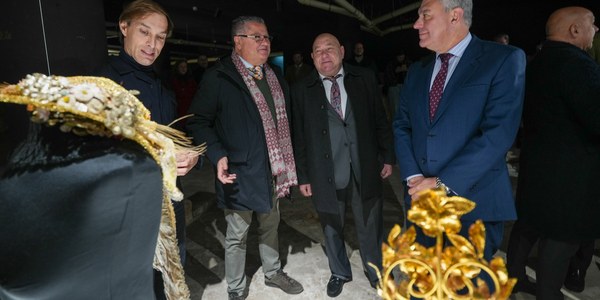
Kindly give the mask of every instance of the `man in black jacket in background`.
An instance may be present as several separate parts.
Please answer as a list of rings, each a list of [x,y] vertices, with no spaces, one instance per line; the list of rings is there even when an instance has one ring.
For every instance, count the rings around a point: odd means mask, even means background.
[[[593,38],[598,29],[594,24],[594,15],[590,10],[580,7],[566,7],[556,11],[550,16],[546,25],[547,40],[536,57],[527,67],[526,89],[523,119],[523,144],[520,159],[520,170],[516,202],[518,218],[511,233],[507,255],[509,274],[521,281],[526,280],[524,266],[533,243],[539,238],[538,262],[536,271],[538,299],[564,299],[560,289],[568,273],[576,272],[582,281],[591,260],[591,254],[580,256],[575,255],[582,244],[592,248],[594,239],[600,237],[600,192],[597,181],[600,176],[600,67],[585,51],[591,47]]]

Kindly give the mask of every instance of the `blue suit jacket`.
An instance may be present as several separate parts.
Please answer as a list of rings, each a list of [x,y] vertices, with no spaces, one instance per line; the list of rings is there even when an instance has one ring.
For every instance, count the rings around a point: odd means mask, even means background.
[[[504,156],[513,143],[520,122],[524,93],[525,53],[517,48],[480,40],[474,35],[446,85],[434,120],[429,122],[429,89],[436,56],[432,55],[411,65],[403,87],[393,125],[397,157],[402,178],[421,173],[426,177],[438,177],[449,187],[461,196],[476,202],[476,209],[462,218],[468,220],[500,221],[516,219],[513,194]]]

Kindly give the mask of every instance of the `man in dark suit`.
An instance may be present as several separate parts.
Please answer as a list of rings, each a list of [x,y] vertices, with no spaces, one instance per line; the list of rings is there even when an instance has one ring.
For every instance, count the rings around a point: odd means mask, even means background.
[[[393,124],[396,150],[400,171],[408,186],[407,207],[410,207],[410,199],[423,190],[439,187],[446,187],[448,192],[457,194],[476,202],[476,207],[472,212],[462,217],[462,235],[467,236],[469,226],[478,219],[483,219],[486,231],[485,258],[490,260],[500,245],[503,237],[504,221],[516,219],[516,215],[511,185],[505,160],[506,153],[513,143],[520,121],[524,89],[525,54],[517,48],[479,39],[469,33],[472,16],[472,1],[424,0],[419,9],[419,17],[413,27],[418,30],[420,40],[419,45],[435,52],[422,60],[412,64],[406,78]],[[418,240],[429,245],[434,242],[419,233]]]
[[[333,35],[324,32],[314,40],[312,56],[316,70],[292,88],[294,136],[294,149],[296,157],[300,191],[304,196],[312,198],[320,219],[325,237],[325,249],[332,275],[327,286],[327,294],[334,298],[341,293],[344,283],[352,279],[351,269],[344,243],[343,233],[346,205],[350,203],[354,214],[364,271],[373,287],[378,281],[375,271],[366,263],[370,262],[381,268],[381,248],[383,231],[381,187],[383,179],[391,175],[394,160],[391,131],[387,123],[375,77],[367,70],[342,63],[344,49]]]
[[[363,42],[357,42],[354,46],[354,55],[346,62],[349,64],[366,68],[373,71],[374,75],[378,78],[379,74],[378,75],[379,71],[375,60],[368,56],[365,56],[365,50]]]
[[[519,218],[512,230],[507,256],[510,276],[524,277],[524,264],[533,245],[539,236],[538,262],[536,269],[537,299],[564,299],[560,290],[564,281],[566,288],[583,291],[585,273],[591,261],[594,239],[600,238],[600,192],[597,187],[600,176],[600,67],[585,51],[591,48],[594,35],[599,29],[594,24],[594,15],[590,10],[580,7],[567,7],[555,11],[549,18],[546,25],[547,39],[541,50],[528,67],[526,80],[527,84],[523,117],[523,141],[520,159],[520,170],[517,194],[517,210]],[[572,286],[568,275],[575,276],[579,283]],[[588,249],[588,255],[576,255],[577,251]]]
[[[258,221],[259,247],[266,285],[279,288],[290,295],[303,292],[303,286],[283,272],[279,257],[278,228],[280,220],[279,199],[289,195],[290,187],[297,184],[296,173],[287,114],[289,110],[289,89],[278,69],[274,69],[266,63],[270,53],[270,38],[263,18],[243,16],[232,21],[232,37],[235,51],[205,73],[200,88],[192,102],[190,113],[194,114],[187,123],[187,128],[196,143],[207,143],[207,156],[216,168],[216,187],[218,206],[223,209],[227,226],[225,242],[225,274],[228,287],[229,299],[246,299],[245,259],[247,234],[255,212]]]
[[[313,67],[303,62],[303,56],[301,51],[295,51],[292,56],[293,64],[288,65],[285,75],[287,81],[290,86],[299,81],[303,78],[310,74],[313,69]]]

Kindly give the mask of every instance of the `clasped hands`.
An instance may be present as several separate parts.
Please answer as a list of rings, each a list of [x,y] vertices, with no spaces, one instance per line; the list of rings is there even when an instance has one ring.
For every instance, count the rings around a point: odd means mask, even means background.
[[[420,176],[416,176],[407,181],[408,193],[411,197],[411,199],[415,199],[420,192],[429,189],[434,189],[437,185],[436,181],[436,177],[428,177]]]

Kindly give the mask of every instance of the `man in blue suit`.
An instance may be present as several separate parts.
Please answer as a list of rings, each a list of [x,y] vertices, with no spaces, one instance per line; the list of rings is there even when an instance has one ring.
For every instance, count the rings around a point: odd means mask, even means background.
[[[513,143],[520,121],[524,91],[525,55],[523,51],[513,47],[481,40],[469,33],[472,17],[472,0],[424,0],[419,9],[419,16],[413,27],[419,31],[420,46],[436,52],[422,60],[411,65],[402,90],[398,107],[393,124],[396,151],[402,178],[406,180],[408,194],[405,198],[409,208],[411,198],[423,190],[440,187],[476,202],[476,208],[462,218],[463,226],[460,234],[467,236],[468,228],[476,219],[483,219],[486,230],[485,258],[489,260],[500,246],[503,237],[504,221],[516,219],[512,190],[505,161],[505,154]],[[419,233],[418,241],[428,246],[434,243]]]

